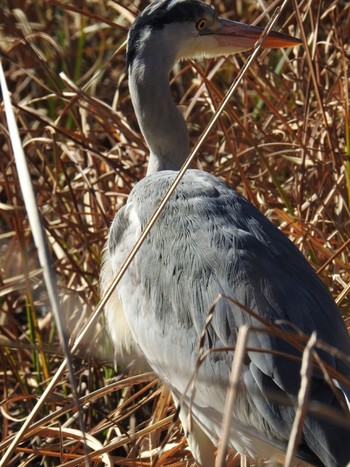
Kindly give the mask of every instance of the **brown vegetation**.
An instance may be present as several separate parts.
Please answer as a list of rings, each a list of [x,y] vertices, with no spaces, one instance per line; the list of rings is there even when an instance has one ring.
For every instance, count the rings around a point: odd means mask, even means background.
[[[6,0],[0,12],[0,53],[42,221],[49,243],[62,308],[71,342],[75,340],[99,300],[98,280],[102,250],[113,215],[124,203],[133,185],[146,174],[147,148],[138,130],[128,91],[124,49],[115,52],[124,42],[131,23],[146,1],[128,1]],[[251,200],[297,244],[331,290],[345,316],[349,316],[350,202],[350,138],[349,113],[350,5],[348,1],[312,2],[300,1],[297,8],[291,0],[277,22],[282,30],[305,40],[304,46],[283,51],[264,51],[249,69],[218,123],[201,148],[194,165],[220,177]],[[4,452],[63,361],[62,354],[24,204],[3,106],[0,101],[0,374],[2,433],[0,452]],[[157,465],[191,465],[191,458],[178,422],[173,423],[174,410],[168,394],[152,375],[131,376],[121,374],[113,381],[113,354],[101,319],[79,347],[73,358],[84,427],[90,437],[87,452],[98,455],[91,465],[102,465],[102,451],[117,465],[149,465],[157,459],[154,449],[160,446],[170,427],[166,450],[161,452]],[[8,465],[78,465],[77,458],[84,464],[84,445],[68,375],[64,373],[25,432]],[[182,63],[173,74],[172,86],[175,98],[183,107],[194,144],[244,62],[244,55],[224,59]],[[262,10],[262,2],[216,0],[215,4],[221,15],[249,23],[261,15],[263,25],[276,6]]]

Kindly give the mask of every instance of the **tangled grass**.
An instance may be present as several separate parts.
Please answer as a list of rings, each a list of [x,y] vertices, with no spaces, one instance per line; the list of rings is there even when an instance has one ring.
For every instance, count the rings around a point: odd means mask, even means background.
[[[138,130],[128,91],[124,49],[116,51],[124,43],[130,24],[148,2],[127,0],[76,2],[53,0],[6,0],[0,14],[0,54],[44,229],[49,243],[66,330],[73,344],[99,300],[98,280],[102,250],[113,215],[124,204],[131,189],[146,173],[147,147]],[[194,165],[220,177],[255,204],[295,242],[327,284],[349,325],[350,143],[349,109],[350,7],[348,0],[335,0],[328,2],[291,1],[278,20],[281,30],[304,39],[304,46],[282,51],[264,51],[248,70],[241,85],[203,145]],[[132,376],[120,372],[114,380],[113,353],[101,319],[72,356],[88,446],[85,450],[70,380],[65,372],[42,405],[6,465],[80,465],[89,451],[92,465],[189,465],[193,462],[178,422],[173,419],[174,409],[167,391],[150,373]],[[0,363],[2,435],[0,451],[3,454],[64,360],[25,208],[4,110],[0,102]],[[222,59],[183,63],[174,70],[172,77],[173,95],[183,109],[189,128],[193,145],[217,108],[225,92],[244,62],[244,55]],[[264,25],[278,2],[267,7],[264,2],[216,0],[215,5],[222,16],[247,22],[260,18]],[[167,450],[157,450],[166,439]]]

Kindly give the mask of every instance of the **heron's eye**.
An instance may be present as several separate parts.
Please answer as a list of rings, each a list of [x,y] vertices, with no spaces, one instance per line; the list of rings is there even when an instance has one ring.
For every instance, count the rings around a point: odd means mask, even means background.
[[[197,31],[200,31],[204,29],[208,22],[207,19],[203,18],[198,21],[197,20],[196,27]]]

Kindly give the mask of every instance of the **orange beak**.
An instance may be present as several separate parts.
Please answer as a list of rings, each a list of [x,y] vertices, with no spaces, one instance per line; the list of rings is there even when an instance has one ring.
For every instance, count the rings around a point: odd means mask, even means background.
[[[212,31],[221,47],[227,47],[232,46],[246,50],[252,48],[259,39],[264,30],[262,27],[249,25],[220,18],[218,20],[221,26],[218,30]],[[262,48],[285,48],[292,47],[302,44],[301,40],[282,33],[272,31],[264,37]]]

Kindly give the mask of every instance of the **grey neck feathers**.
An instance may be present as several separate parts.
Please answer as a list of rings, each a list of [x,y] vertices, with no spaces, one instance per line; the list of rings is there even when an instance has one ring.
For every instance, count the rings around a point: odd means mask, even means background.
[[[186,124],[181,113],[175,104],[171,95],[169,83],[169,73],[175,62],[174,57],[170,57],[166,54],[162,42],[156,47],[146,47],[138,51],[138,54],[129,66],[129,85],[131,97],[141,131],[150,149],[150,155],[147,175],[162,170],[179,170],[188,155],[189,149],[189,139]]]

